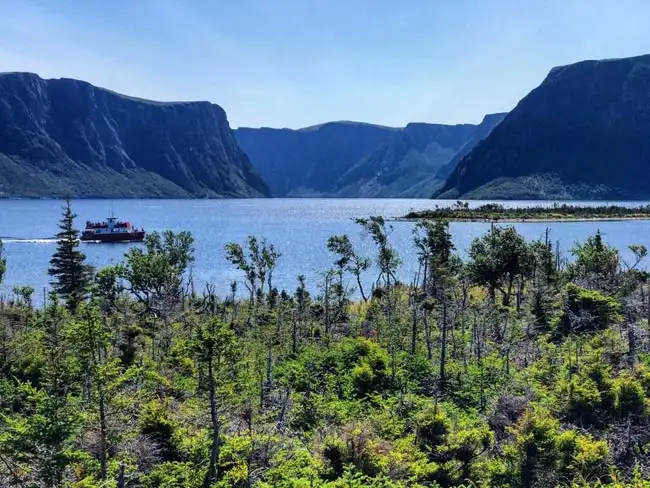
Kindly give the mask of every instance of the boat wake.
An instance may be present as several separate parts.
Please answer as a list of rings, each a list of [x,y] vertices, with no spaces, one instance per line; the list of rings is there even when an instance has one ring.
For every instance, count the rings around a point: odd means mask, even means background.
[[[55,243],[58,241],[54,238],[27,238],[5,237],[0,237],[3,243],[39,243],[46,244]]]

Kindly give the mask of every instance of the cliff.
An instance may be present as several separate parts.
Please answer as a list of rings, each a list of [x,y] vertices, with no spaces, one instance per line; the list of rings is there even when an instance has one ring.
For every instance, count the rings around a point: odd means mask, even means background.
[[[648,168],[650,147],[650,55],[629,58],[582,62],[553,69],[540,86],[527,95],[484,140],[461,161],[436,195],[441,198],[586,199],[650,199],[650,172]]]
[[[436,174],[455,160],[458,151],[468,151],[499,122],[501,114],[487,117],[483,124],[477,126],[469,124],[453,125],[412,123],[403,128],[394,128],[354,122],[332,122],[299,130],[263,128],[259,129],[241,128],[234,131],[238,141],[270,186],[274,196],[377,197],[395,197],[428,198],[445,180]]]
[[[0,197],[59,197],[68,194],[74,197],[254,197],[269,196],[269,189],[236,142],[223,109],[217,105],[206,102],[156,102],[124,96],[79,80],[67,79],[45,80],[34,74],[26,73],[0,73]]]

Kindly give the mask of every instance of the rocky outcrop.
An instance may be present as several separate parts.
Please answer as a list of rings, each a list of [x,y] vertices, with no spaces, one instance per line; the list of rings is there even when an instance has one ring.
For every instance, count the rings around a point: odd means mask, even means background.
[[[256,197],[269,196],[269,189],[234,138],[223,109],[217,105],[206,102],[156,102],[124,96],[79,80],[67,79],[45,80],[31,73],[0,73],[0,197],[56,197],[68,194],[74,197]]]
[[[334,122],[298,130],[263,128],[259,129],[241,128],[235,131],[236,138],[270,186],[274,196],[382,197],[429,197],[445,180],[435,175],[455,159],[458,151],[468,150],[488,133],[498,122],[500,115],[486,117],[485,121],[479,126],[468,124],[452,125],[413,123],[403,128],[394,128],[351,122]]]
[[[358,163],[399,129],[369,124],[352,122],[330,122],[324,124],[297,130],[264,128],[242,128],[235,130],[237,141],[270,186],[273,195],[282,197],[319,196],[335,196],[338,180],[345,172]]]
[[[371,197],[428,197],[440,182],[435,176],[442,166],[449,162],[475,132],[476,126],[468,124],[454,125],[411,123],[401,130],[396,132],[385,142],[375,149],[365,158],[345,172],[337,182],[336,193],[340,196]]]
[[[582,62],[553,69],[542,83],[517,105],[483,142],[462,159],[437,195],[442,198],[558,198],[643,199],[650,198],[650,79],[650,55],[629,58]]]

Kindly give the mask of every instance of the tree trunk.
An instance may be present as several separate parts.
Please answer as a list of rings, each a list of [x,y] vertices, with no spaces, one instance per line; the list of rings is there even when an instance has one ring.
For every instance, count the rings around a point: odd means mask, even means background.
[[[636,339],[636,335],[632,324],[631,322],[628,326],[627,332],[629,349],[628,350],[628,365],[631,367],[635,367],[637,360]]]
[[[101,386],[101,382],[98,382],[99,394],[99,406],[100,428],[100,480],[106,480],[107,472],[107,426],[106,417],[105,400],[103,390]]]
[[[502,302],[503,306],[509,306],[510,304],[510,299],[512,292],[513,281],[513,277],[511,275],[509,278],[507,290],[504,294],[503,296],[503,300]]]
[[[367,302],[367,298],[363,289],[363,288],[360,277],[360,273],[356,273],[356,278],[357,284],[359,288],[359,291],[361,295],[364,302],[365,303]]]
[[[295,355],[297,354],[297,319],[294,312],[294,315],[292,319],[292,354]]]
[[[209,488],[212,483],[218,481],[219,477],[219,465],[218,467],[220,452],[220,423],[218,415],[216,402],[215,381],[213,367],[213,359],[211,355],[208,360],[208,376],[209,384],[210,406],[212,429],[212,443],[210,451],[210,465],[204,481],[204,488]]]
[[[117,488],[125,488],[125,477],[124,475],[125,467],[124,463],[120,463],[119,467],[119,471],[117,481]]]
[[[443,312],[441,336],[441,344],[440,367],[440,378],[441,390],[444,390],[446,381],[446,356],[447,352],[446,348],[447,336],[447,302],[445,298],[443,298]]]
[[[648,296],[647,315],[648,328],[650,329],[650,290],[649,288]]]
[[[272,348],[270,343],[267,344],[266,363],[266,384],[265,386],[268,392],[272,387]]]
[[[325,332],[327,336],[329,334],[330,326],[330,318],[329,301],[330,303],[329,296],[329,276],[326,276],[325,279],[324,303],[325,307]]]
[[[428,311],[425,309],[423,313],[424,324],[425,330],[426,345],[427,351],[427,360],[432,360],[432,351],[431,332],[431,328],[429,324],[428,317]]]
[[[417,331],[417,308],[414,303],[412,306],[412,321],[411,340],[411,344],[410,353],[414,356],[416,351]]]

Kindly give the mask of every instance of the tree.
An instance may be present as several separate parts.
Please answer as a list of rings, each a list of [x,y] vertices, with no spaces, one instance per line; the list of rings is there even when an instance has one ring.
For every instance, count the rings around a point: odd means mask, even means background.
[[[369,218],[360,218],[355,220],[373,240],[378,248],[378,252],[377,263],[380,269],[380,275],[378,279],[378,283],[383,282],[388,287],[396,281],[395,275],[401,263],[398,253],[390,244],[389,240],[389,236],[392,231],[392,226],[387,226],[384,218],[380,216],[373,216]]]
[[[470,276],[476,284],[487,286],[491,299],[494,300],[494,296],[497,289],[503,294],[503,306],[509,306],[515,279],[527,277],[531,273],[533,260],[530,248],[525,239],[518,233],[514,227],[503,227],[493,226],[487,234],[474,240],[470,245],[468,269]]]
[[[448,222],[441,220],[432,221],[427,220],[417,223],[413,231],[414,241],[420,262],[423,268],[423,288],[427,296],[431,294],[436,295],[437,279],[448,272],[452,257],[452,253],[455,248],[451,239]]]
[[[92,403],[93,410],[96,410],[99,438],[97,449],[100,463],[100,479],[105,480],[107,476],[107,468],[109,453],[109,431],[108,406],[119,389],[115,386],[124,382],[124,378],[119,375],[123,373],[119,359],[113,356],[110,344],[110,332],[102,325],[101,317],[98,309],[91,303],[83,308],[78,315],[79,319],[71,324],[71,335],[75,337],[75,354],[85,370],[86,374],[87,389],[86,396]]]
[[[327,242],[327,247],[329,251],[335,254],[339,257],[335,264],[339,269],[344,270],[350,273],[354,276],[361,295],[364,302],[367,302],[367,297],[364,291],[361,280],[361,274],[369,268],[370,264],[370,259],[358,255],[355,251],[351,242],[347,235],[336,235],[330,237]]]
[[[0,238],[0,284],[2,283],[6,269],[6,257],[4,257],[4,248],[2,240]]]
[[[194,259],[193,236],[188,232],[178,232],[166,231],[161,234],[154,232],[147,235],[144,242],[146,248],[134,247],[126,254],[126,263],[120,272],[130,285],[128,289],[145,308],[145,312],[151,312],[157,315],[167,316],[182,302],[184,277],[185,272]],[[108,281],[104,284],[110,287],[115,286],[113,273],[100,276],[101,281]]]
[[[613,297],[605,295],[598,291],[582,288],[570,282],[566,287],[566,299],[565,312],[561,319],[559,330],[562,334],[592,332],[605,329],[623,320],[621,313],[621,304]]]
[[[575,263],[570,266],[569,271],[572,278],[580,280],[589,288],[593,288],[610,289],[617,274],[620,269],[620,255],[617,249],[611,247],[604,242],[600,231],[597,231],[595,235],[589,237],[584,244],[577,243],[571,251],[575,259]]]
[[[544,240],[540,239],[531,243],[531,251],[533,259],[533,267],[532,272],[534,280],[538,286],[550,286],[556,282],[558,271],[558,265],[550,239],[550,231],[547,227],[545,234]]]
[[[427,220],[417,224],[414,230],[414,241],[421,264],[424,269],[423,288],[427,296],[433,296],[436,300],[424,302],[423,307],[425,317],[425,327],[429,328],[427,314],[431,311],[437,310],[441,329],[440,368],[439,372],[441,389],[445,389],[446,379],[448,318],[449,300],[449,291],[454,287],[453,274],[454,270],[458,267],[453,255],[454,246],[452,241],[448,223],[442,220],[432,221]],[[430,333],[427,329],[426,333],[428,338]],[[413,353],[415,348],[413,343],[412,349]],[[412,336],[415,337],[415,329]]]
[[[269,292],[272,287],[272,277],[281,253],[275,248],[273,244],[268,244],[265,239],[259,239],[254,236],[249,236],[247,244],[248,250],[248,256],[240,244],[233,242],[227,243],[225,247],[226,256],[229,261],[239,269],[244,272],[245,280],[245,285],[249,292],[251,303],[255,300],[255,296],[263,297],[265,286],[268,282]]]
[[[85,263],[86,256],[79,249],[79,231],[73,226],[76,215],[72,211],[69,197],[63,207],[63,214],[59,224],[60,231],[57,235],[57,249],[50,261],[50,268],[48,272],[54,279],[52,284],[55,292],[65,300],[68,308],[72,312],[76,311],[81,302],[86,298],[92,278],[92,268]]]
[[[209,322],[198,327],[195,343],[195,349],[199,363],[206,367],[207,371],[210,416],[212,429],[209,466],[204,482],[204,487],[208,488],[220,479],[220,471],[219,467],[220,459],[222,424],[220,408],[224,394],[222,390],[227,382],[228,370],[233,367],[233,361],[236,342],[236,338],[232,329],[218,318],[214,318]]]

